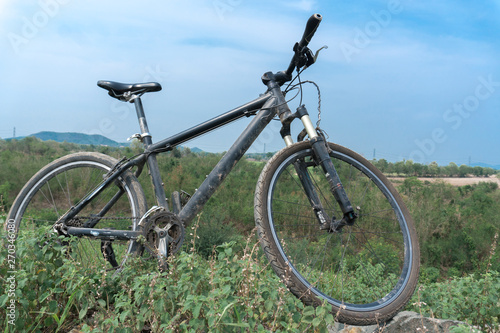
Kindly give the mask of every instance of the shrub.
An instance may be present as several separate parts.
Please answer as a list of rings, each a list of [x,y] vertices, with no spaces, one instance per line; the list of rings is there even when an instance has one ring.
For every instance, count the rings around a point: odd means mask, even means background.
[[[327,324],[333,324],[334,318],[325,305],[315,308],[305,306],[288,292],[271,270],[266,267],[258,250],[258,245],[248,242],[243,250],[238,253],[233,250],[234,242],[222,244],[216,248],[216,255],[207,260],[193,249],[170,258],[170,270],[161,274],[153,261],[133,260],[119,275],[103,270],[85,270],[65,256],[65,247],[59,238],[42,235],[34,235],[30,239],[17,239],[17,253],[18,260],[15,295],[16,309],[16,320],[11,331],[46,332],[68,331],[76,327],[85,332],[138,332],[142,330],[161,331],[205,331],[209,328],[215,332],[232,331],[239,328],[252,331],[287,331],[298,332],[309,331],[326,332]],[[7,276],[6,256],[2,251],[0,271],[2,276]],[[12,298],[2,290],[0,304],[2,308]],[[6,312],[0,313],[0,322],[7,323]]]
[[[452,319],[466,322],[475,326],[479,326],[486,331],[500,330],[500,273],[493,271],[487,273],[471,275],[461,278],[454,278],[448,281],[423,285],[422,284],[415,294],[409,307],[410,310],[419,312],[426,316],[431,316],[444,319]]]

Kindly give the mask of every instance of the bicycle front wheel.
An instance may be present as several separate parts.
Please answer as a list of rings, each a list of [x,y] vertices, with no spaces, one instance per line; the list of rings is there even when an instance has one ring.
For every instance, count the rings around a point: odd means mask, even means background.
[[[352,226],[345,226],[340,231],[322,230],[294,166],[297,161],[302,162],[321,201],[322,206],[332,220],[342,218],[342,211],[333,196],[323,170],[318,164],[309,142],[304,141],[285,148],[276,154],[265,166],[258,181],[255,197],[255,218],[262,247],[274,270],[293,294],[309,305],[319,305],[326,301],[332,306],[332,312],[339,321],[354,325],[366,325],[380,323],[393,317],[410,299],[418,282],[419,262],[419,247],[415,228],[403,201],[387,178],[363,157],[339,145],[329,143],[331,159],[358,217]]]
[[[68,155],[54,161],[43,168],[31,178],[21,191],[15,200],[8,216],[9,221],[14,221],[18,239],[51,232],[53,226],[58,220],[62,216],[101,183],[105,174],[119,161],[101,153],[86,152]],[[94,228],[121,230],[136,230],[139,219],[146,211],[146,200],[139,182],[128,170],[93,200],[76,216],[66,223],[70,226],[81,227],[85,221],[92,218],[101,211],[114,195],[123,190],[123,194]],[[79,265],[89,268],[116,268],[124,264],[133,247],[132,241],[107,241],[86,237],[73,237],[67,243],[69,247],[67,253],[74,258]]]

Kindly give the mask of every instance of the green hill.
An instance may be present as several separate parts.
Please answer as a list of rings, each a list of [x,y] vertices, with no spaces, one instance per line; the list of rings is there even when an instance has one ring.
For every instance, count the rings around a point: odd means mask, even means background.
[[[88,135],[90,134],[76,133],[72,132],[62,133],[47,131],[43,131],[28,136],[30,136],[38,138],[43,141],[48,141],[50,140],[58,142],[68,142],[77,144],[98,145],[108,146],[115,147],[119,147],[128,146],[128,143],[120,143],[110,139],[101,135],[96,134]],[[15,139],[22,139],[20,137]]]

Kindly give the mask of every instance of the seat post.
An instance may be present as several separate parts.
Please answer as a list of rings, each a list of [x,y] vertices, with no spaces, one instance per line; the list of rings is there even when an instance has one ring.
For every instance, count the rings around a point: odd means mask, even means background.
[[[133,99],[138,119],[141,132],[141,137],[143,141],[145,148],[147,148],[152,144],[152,140],[148,127],[143,107],[142,102],[140,97],[137,97]]]
[[[147,158],[147,162],[151,179],[153,184],[156,199],[159,206],[164,207],[166,211],[169,211],[168,205],[166,199],[165,192],[161,178],[157,160],[156,158],[156,154],[149,154]],[[146,149],[152,144],[152,138],[149,131],[143,107],[142,102],[139,96],[133,99],[136,110],[141,132],[141,138],[144,145]]]

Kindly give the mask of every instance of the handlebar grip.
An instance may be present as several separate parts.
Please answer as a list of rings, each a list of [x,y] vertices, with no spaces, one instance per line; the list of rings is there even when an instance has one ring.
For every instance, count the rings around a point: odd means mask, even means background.
[[[307,22],[305,30],[300,42],[296,43],[294,47],[295,54],[294,55],[287,70],[285,72],[285,76],[290,76],[293,72],[297,65],[300,56],[300,52],[308,45],[315,33],[323,17],[319,14],[313,14]]]
[[[322,19],[322,17],[320,14],[316,13],[311,16],[307,22],[305,30],[301,40],[300,39],[299,46],[301,48],[306,47],[309,43],[314,35]]]

